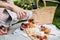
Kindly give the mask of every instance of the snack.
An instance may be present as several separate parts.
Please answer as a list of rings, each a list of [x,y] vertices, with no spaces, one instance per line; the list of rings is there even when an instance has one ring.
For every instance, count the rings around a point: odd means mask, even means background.
[[[23,23],[21,25],[23,28],[27,28],[29,24],[27,23]]]
[[[47,35],[49,34],[45,34],[44,31],[39,30],[39,28],[27,28],[26,31],[28,35],[33,39],[31,40],[36,40],[34,39],[39,40],[44,40],[45,38],[45,40],[49,37]]]
[[[44,31],[45,34],[49,34],[51,30],[50,30],[44,26],[41,26],[42,30],[40,31]]]
[[[20,29],[20,30],[24,31],[23,30],[29,27],[28,25],[30,24],[27,23],[22,23]]]
[[[28,19],[28,23],[22,23],[22,27],[24,28],[28,35],[32,40],[46,40],[47,39],[49,34],[51,30],[42,25],[41,26],[36,24],[35,25],[33,19]]]
[[[33,24],[34,20],[35,19],[28,19],[28,22],[32,22]]]

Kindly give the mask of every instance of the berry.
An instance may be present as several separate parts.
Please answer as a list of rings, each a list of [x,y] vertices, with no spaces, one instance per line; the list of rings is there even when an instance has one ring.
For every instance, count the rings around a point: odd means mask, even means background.
[[[41,26],[41,28],[45,28],[45,26]]]
[[[47,39],[47,36],[45,34],[44,39]]]
[[[39,40],[43,40],[43,37],[41,36],[40,35]]]
[[[33,19],[28,19],[28,22],[33,22],[35,20]]]
[[[28,23],[23,23],[21,24],[22,28],[27,28],[28,27]]]
[[[36,37],[39,38],[38,34]]]
[[[38,35],[36,36],[39,40],[43,40],[43,37]]]

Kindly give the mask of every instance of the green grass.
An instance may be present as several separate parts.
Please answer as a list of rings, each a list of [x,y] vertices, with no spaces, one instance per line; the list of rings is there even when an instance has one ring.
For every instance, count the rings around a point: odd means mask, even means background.
[[[53,25],[54,23],[57,27],[58,28],[60,29],[60,5],[59,7],[55,12],[54,20],[53,21]]]
[[[57,3],[49,1],[46,1],[46,5],[49,6],[56,6]],[[38,2],[38,6],[41,7],[45,6],[44,5],[42,2]]]

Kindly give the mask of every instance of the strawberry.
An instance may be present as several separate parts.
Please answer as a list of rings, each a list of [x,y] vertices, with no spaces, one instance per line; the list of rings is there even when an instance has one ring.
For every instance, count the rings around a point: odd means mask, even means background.
[[[46,34],[43,38],[46,39],[47,39],[47,38]]]
[[[38,34],[36,37],[39,38]]]
[[[27,28],[28,27],[28,23],[23,23],[21,24],[22,28]]]
[[[39,40],[43,40],[43,37],[41,36],[39,36]]]
[[[33,22],[35,20],[33,19],[28,19],[28,22]]]
[[[43,40],[43,37],[38,35],[36,36],[39,40]]]

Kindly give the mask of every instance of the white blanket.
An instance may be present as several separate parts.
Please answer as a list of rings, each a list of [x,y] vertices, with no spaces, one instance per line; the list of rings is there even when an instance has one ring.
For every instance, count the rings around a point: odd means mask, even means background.
[[[44,26],[52,30],[51,31],[51,32],[48,37],[48,40],[58,40],[56,39],[60,40],[60,30],[57,29],[55,25],[51,24],[46,25],[48,24],[44,24]],[[21,35],[22,35],[28,38],[29,36],[24,32],[19,29],[21,28],[17,28],[14,32],[14,35],[18,35],[16,34]]]

